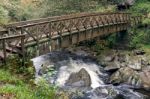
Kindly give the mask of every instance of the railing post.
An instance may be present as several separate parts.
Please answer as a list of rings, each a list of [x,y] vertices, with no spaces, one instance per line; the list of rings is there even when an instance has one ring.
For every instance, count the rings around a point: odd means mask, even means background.
[[[51,33],[52,29],[51,26],[51,22],[49,22],[49,32],[48,36],[49,40],[48,42],[49,48],[50,53],[52,50],[51,37]]]
[[[59,37],[58,39],[59,47],[59,51],[61,49],[62,45],[62,34],[59,30],[58,33]]]
[[[26,62],[25,55],[25,48],[24,43],[25,35],[22,34],[24,34],[23,29],[22,27],[21,29],[21,35],[23,35],[21,38],[21,44],[22,56],[22,65],[25,66],[25,60]]]
[[[6,66],[6,60],[7,56],[6,51],[6,39],[5,38],[2,40],[3,44],[2,42],[3,47],[3,51],[4,59],[4,63]]]

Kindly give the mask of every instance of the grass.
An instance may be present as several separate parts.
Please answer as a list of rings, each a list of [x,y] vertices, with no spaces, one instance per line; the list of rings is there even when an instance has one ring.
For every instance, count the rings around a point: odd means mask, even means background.
[[[44,82],[39,85],[41,86],[34,86],[30,84],[25,83],[25,82],[18,77],[16,76],[18,75],[13,75],[8,71],[4,69],[0,69],[0,94],[11,94],[15,96],[14,99],[55,99],[55,93],[56,89],[55,88],[51,86],[51,87],[49,86],[45,86]]]

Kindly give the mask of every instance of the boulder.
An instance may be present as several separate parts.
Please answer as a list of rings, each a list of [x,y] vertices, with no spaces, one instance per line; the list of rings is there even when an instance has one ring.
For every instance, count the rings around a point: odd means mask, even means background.
[[[123,53],[119,53],[117,56],[117,61],[121,63],[127,62],[128,60],[128,59],[127,55]]]
[[[111,71],[109,72],[114,71],[115,71],[119,69],[120,68],[120,64],[117,62],[111,62],[109,63],[108,63],[106,67],[103,69],[106,71]]]
[[[110,80],[110,82],[114,84],[125,83],[136,86],[137,87],[141,86],[141,81],[138,75],[137,71],[135,71],[131,68],[127,67],[123,67],[121,68],[117,71],[111,75]]]
[[[110,62],[114,60],[116,58],[112,55],[104,57],[104,61],[106,62]]]
[[[127,66],[135,70],[141,70],[142,68],[142,64],[141,59],[142,61],[141,57],[134,56],[130,56],[128,62],[127,61]]]
[[[143,50],[135,50],[134,53],[136,55],[144,55],[146,52]]]
[[[142,85],[145,89],[146,89],[150,90],[150,70],[144,70],[143,72],[139,73],[140,79],[141,77]]]
[[[115,96],[116,98],[117,92],[118,94],[117,89],[116,91],[114,87],[110,85],[106,85],[106,86],[97,87],[97,88],[93,90],[93,94],[96,94],[94,96],[100,97],[98,98],[100,99],[104,99],[104,98],[108,99],[110,97],[113,99]],[[94,98],[93,97],[93,99],[94,99]]]
[[[91,79],[90,76],[87,71],[83,68],[78,72],[76,73],[72,73],[69,78],[66,82],[66,85],[70,86],[79,87],[90,87],[91,83]]]

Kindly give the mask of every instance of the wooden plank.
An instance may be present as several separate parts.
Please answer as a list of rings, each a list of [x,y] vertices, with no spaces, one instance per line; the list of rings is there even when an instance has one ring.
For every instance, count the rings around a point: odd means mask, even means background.
[[[4,39],[9,40],[7,39],[11,40],[10,39],[20,38],[26,35],[22,34],[20,35],[9,36],[1,38],[0,37],[0,41]]]

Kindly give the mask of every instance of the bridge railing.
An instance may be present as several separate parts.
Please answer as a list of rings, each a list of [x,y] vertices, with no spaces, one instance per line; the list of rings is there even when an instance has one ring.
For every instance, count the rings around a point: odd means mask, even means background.
[[[108,13],[104,14],[95,14],[83,15],[79,16],[63,17],[59,19],[54,19],[50,21],[43,22],[31,24],[29,25],[17,26],[14,30],[18,31],[15,33],[27,34],[26,35],[26,39],[25,43],[29,43],[34,41],[35,42],[38,44],[39,42],[39,40],[46,38],[56,37],[58,36],[60,37],[65,34],[63,33],[70,32],[68,33],[75,31],[79,31],[84,29],[85,30],[89,28],[92,28],[97,27],[117,24],[125,22],[124,23],[130,22],[129,21],[129,14],[125,13]],[[22,33],[21,32],[22,29]]]
[[[42,23],[39,19],[39,22],[35,23],[30,23],[29,25],[27,21],[27,23],[24,22],[25,25],[20,25],[19,23],[10,24],[7,26],[6,25],[8,31],[9,29],[13,31],[18,29],[20,28],[24,28],[37,26],[41,25],[42,26],[43,24],[52,23],[52,27],[53,29],[57,31],[58,30],[60,30],[60,28],[56,26],[58,26],[62,27],[63,26],[65,25],[66,29],[67,27],[68,26],[68,28],[72,27],[74,27],[70,25],[75,25],[73,26],[77,25],[78,27],[82,25],[83,26],[82,24],[84,24],[84,26],[88,26],[86,24],[90,25],[89,26],[91,25],[102,24],[103,21],[104,25],[106,23],[110,23],[115,22],[113,23],[117,22],[117,24],[120,20],[120,22],[124,22],[122,21],[126,18],[129,18],[129,14],[127,13],[93,13],[91,14],[82,14],[79,16],[80,15],[73,16],[71,15],[57,17],[51,18],[51,20],[47,21],[43,21]],[[15,32],[19,34],[21,33],[19,32]],[[54,23],[55,26],[53,26]],[[69,26],[68,25],[66,24],[69,24]],[[61,26],[59,25],[63,25]],[[128,16],[125,16],[126,15]],[[126,20],[127,22],[127,19]],[[113,22],[110,22],[111,21]],[[77,22],[79,23],[76,23]]]
[[[142,16],[131,16],[131,26],[134,26],[142,22],[143,18]]]
[[[117,24],[123,22],[129,22],[130,17],[129,14],[130,13],[85,13],[81,14],[73,15],[60,16],[48,18],[43,19],[39,20],[35,20],[31,21],[17,23],[9,24],[6,27],[6,31],[0,34],[1,37],[8,35],[16,35],[27,34],[25,37],[29,39],[25,41],[37,41],[42,38],[46,37],[57,36],[55,35],[60,35],[64,32],[78,31],[81,29],[94,28],[92,27],[99,26],[97,27],[107,25],[113,24],[111,25]],[[47,21],[48,20],[50,21]]]
[[[24,43],[25,35],[18,35],[14,36],[11,36],[0,38],[0,60],[4,60],[2,61],[6,62],[7,57],[10,57],[8,56],[16,53],[21,56],[22,56],[24,60],[25,51],[24,53]]]

